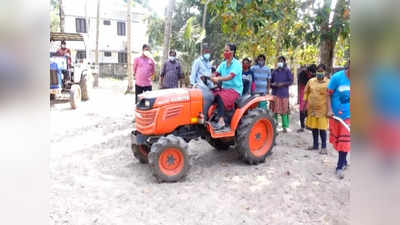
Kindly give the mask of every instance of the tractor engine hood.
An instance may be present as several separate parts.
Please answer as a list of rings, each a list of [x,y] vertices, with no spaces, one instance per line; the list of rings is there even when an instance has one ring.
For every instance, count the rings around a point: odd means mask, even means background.
[[[152,105],[152,108],[158,107],[169,104],[174,103],[183,102],[187,102],[190,100],[190,96],[189,89],[180,89],[177,88],[173,89],[167,89],[157,90],[140,94],[139,97],[140,101],[143,100],[149,100],[154,101]]]

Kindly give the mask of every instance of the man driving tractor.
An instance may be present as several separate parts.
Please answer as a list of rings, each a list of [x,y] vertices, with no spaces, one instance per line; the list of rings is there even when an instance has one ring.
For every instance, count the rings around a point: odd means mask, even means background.
[[[58,49],[56,53],[57,56],[65,56],[67,59],[67,69],[69,70],[64,71],[63,72],[64,77],[64,81],[69,81],[71,77],[69,71],[70,67],[71,69],[71,52],[69,48],[66,48],[66,42],[67,41],[63,40],[61,42],[61,48]]]

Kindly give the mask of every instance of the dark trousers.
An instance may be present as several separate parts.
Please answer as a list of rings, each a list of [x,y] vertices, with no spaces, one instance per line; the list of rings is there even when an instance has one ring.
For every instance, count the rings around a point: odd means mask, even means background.
[[[149,91],[153,90],[152,89],[152,86],[146,86],[142,87],[137,85],[135,85],[135,105],[138,101],[138,95],[139,95],[144,92]]]
[[[305,124],[306,112],[304,112],[300,111],[300,118],[301,128],[305,129],[303,128],[305,128]]]
[[[339,151],[338,154],[339,152],[338,157],[338,161],[336,170],[343,169],[345,165],[346,167],[347,165],[347,152]]]
[[[224,116],[225,112],[225,110],[224,103],[222,99],[218,94],[215,98],[215,100],[217,104],[217,120],[218,120],[222,117]]]
[[[326,148],[327,133],[326,130],[312,129],[313,139],[313,147],[314,149],[318,149],[319,147],[319,135],[321,138],[322,145],[321,143],[321,148]]]

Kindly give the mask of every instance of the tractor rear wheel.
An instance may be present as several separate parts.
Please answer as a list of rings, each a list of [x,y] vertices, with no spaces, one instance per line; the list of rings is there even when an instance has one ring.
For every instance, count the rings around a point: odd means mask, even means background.
[[[147,164],[148,162],[148,154],[150,150],[146,145],[140,145],[132,144],[131,147],[134,157],[140,161],[140,163]]]
[[[161,182],[175,182],[179,180],[184,177],[187,173],[190,167],[190,163],[188,151],[188,144],[180,137],[172,135],[168,135],[168,136],[160,138],[157,142],[152,145],[151,150],[148,156],[152,171],[154,176]]]
[[[250,164],[257,164],[265,161],[266,156],[272,153],[272,149],[275,142],[276,132],[276,126],[274,121],[268,113],[260,108],[256,108],[248,112],[241,120],[239,125],[237,129],[237,148],[243,160]]]

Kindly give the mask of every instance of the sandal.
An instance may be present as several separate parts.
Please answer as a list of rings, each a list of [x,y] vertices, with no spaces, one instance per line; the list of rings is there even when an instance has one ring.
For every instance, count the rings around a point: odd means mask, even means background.
[[[216,123],[212,123],[212,126],[214,130],[221,130],[225,128],[225,124],[223,125],[217,122]]]

